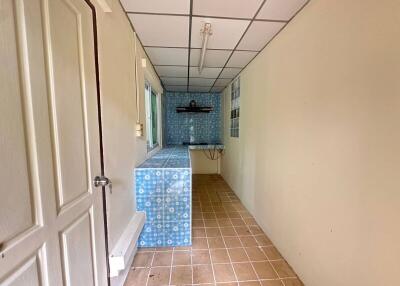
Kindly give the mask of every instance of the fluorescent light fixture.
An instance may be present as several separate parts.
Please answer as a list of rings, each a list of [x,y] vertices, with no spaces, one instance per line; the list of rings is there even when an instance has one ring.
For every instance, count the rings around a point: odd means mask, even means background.
[[[211,24],[212,23],[206,22],[205,22],[204,26],[200,31],[203,37],[202,47],[201,52],[199,63],[199,73],[201,73],[203,69],[204,66],[205,56],[206,53],[209,36],[212,35]]]

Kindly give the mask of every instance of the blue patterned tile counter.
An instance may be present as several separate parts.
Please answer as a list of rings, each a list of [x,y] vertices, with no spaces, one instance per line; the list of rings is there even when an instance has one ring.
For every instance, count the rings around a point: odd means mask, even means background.
[[[192,200],[191,183],[192,174],[188,147],[176,146],[162,149],[135,169],[134,173],[135,177],[137,210],[146,212],[146,222],[139,238],[139,247],[187,246],[191,244],[191,218],[192,208],[191,204]]]

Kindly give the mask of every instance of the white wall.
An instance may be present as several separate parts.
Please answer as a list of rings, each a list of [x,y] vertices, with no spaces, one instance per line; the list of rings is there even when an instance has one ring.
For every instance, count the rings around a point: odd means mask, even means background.
[[[400,79],[400,0],[374,0],[312,0],[307,6],[241,74],[241,111],[239,139],[229,138],[229,88],[224,91],[225,103],[225,135],[226,153],[222,162],[222,174],[307,286],[389,286],[400,285],[400,229],[399,225],[400,211]]]
[[[145,124],[144,100],[144,78],[146,77],[158,91],[162,92],[161,84],[149,61],[145,70],[141,66],[141,59],[146,57],[143,49],[138,42],[136,58],[134,51],[134,36],[132,28],[118,0],[108,0],[112,9],[112,13],[104,13],[100,6],[96,5],[98,30],[100,77],[100,82],[103,128],[103,135],[105,166],[105,173],[113,182],[113,192],[107,196],[108,210],[109,233],[110,251],[114,247],[136,210],[134,190],[133,171],[136,166],[145,160],[147,151],[145,136],[141,138],[135,137],[135,125],[137,116],[135,94],[136,94],[134,60],[138,60],[138,77],[140,96],[140,122]]]

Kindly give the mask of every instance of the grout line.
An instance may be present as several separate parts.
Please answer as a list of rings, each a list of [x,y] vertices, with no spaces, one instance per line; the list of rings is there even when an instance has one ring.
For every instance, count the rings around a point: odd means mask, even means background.
[[[146,276],[148,276],[146,280],[146,286],[148,285],[148,283],[150,275],[152,269],[152,265],[154,260],[155,254],[155,252],[153,252],[153,253],[150,265],[148,275]]]

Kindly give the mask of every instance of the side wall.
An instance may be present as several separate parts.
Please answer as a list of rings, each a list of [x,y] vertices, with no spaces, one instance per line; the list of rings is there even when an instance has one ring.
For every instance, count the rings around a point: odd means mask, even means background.
[[[371,0],[312,0],[304,9],[241,74],[241,114],[239,139],[229,137],[229,87],[224,92],[224,136],[227,149],[222,164],[222,174],[307,286],[347,286],[400,285],[400,229],[399,225],[400,209],[400,51],[400,2],[396,0],[375,1]]]
[[[140,95],[140,122],[145,124],[144,100],[144,77],[151,82],[153,87],[162,92],[161,84],[149,61],[145,70],[141,66],[141,59],[146,57],[144,50],[137,41],[137,53],[135,57],[135,44],[133,30],[118,0],[108,0],[112,9],[112,13],[104,13],[100,6],[96,6],[97,16],[99,51],[100,81],[103,129],[103,136],[105,163],[105,173],[113,182],[112,194],[108,193],[108,213],[110,250],[111,251],[135,213],[136,209],[134,191],[133,171],[135,166],[144,161],[147,153],[145,135],[142,139],[135,137],[135,126],[137,115],[135,94],[136,94],[134,60],[138,60],[138,79]],[[95,5],[97,1],[92,1]]]

